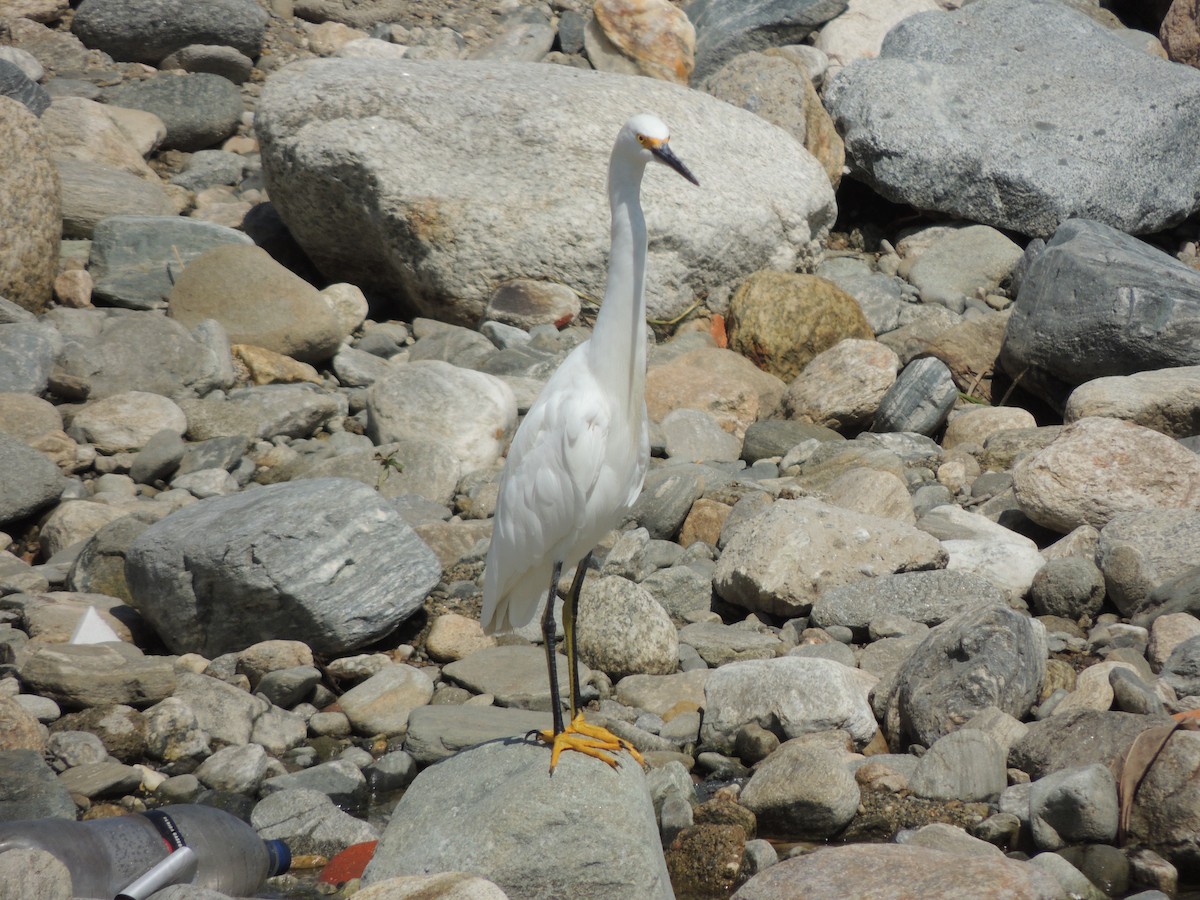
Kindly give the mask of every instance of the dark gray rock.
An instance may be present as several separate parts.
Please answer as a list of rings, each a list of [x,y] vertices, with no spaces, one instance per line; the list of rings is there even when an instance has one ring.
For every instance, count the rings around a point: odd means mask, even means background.
[[[434,555],[383,498],[370,488],[348,479],[312,479],[204,500],[184,508],[153,525],[134,542],[126,557],[126,577],[137,608],[176,652],[199,652],[211,657],[271,638],[303,640],[319,653],[342,653],[383,636],[418,609],[442,572]]]
[[[1008,374],[1061,410],[1072,388],[1098,377],[1123,375],[1148,370],[1200,364],[1200,273],[1152,246],[1099,222],[1077,219],[1062,223],[1041,254],[1029,266],[1006,328],[999,361]]]
[[[111,89],[103,95],[104,101],[112,105],[143,110],[159,116],[168,130],[161,148],[191,151],[206,149],[232,135],[236,130],[243,112],[243,103],[237,87],[222,77],[206,73],[185,75],[159,75],[141,82],[135,82]]]
[[[153,485],[158,481],[168,479],[178,468],[185,452],[186,444],[177,432],[169,429],[164,429],[153,436],[135,455],[130,470],[130,476],[136,483]]]
[[[0,59],[0,96],[7,97],[22,104],[39,117],[51,103],[51,98],[47,90],[30,78],[16,64],[4,59]]]
[[[1029,723],[1027,731],[1010,748],[1008,762],[1011,767],[1022,770],[1036,780],[1054,771],[1094,763],[1113,766],[1125,755],[1138,735],[1147,729],[1171,723],[1169,718],[1138,715],[1121,712],[1089,710],[1073,710],[1041,720]]]
[[[191,155],[184,170],[170,179],[170,183],[198,192],[213,186],[236,185],[241,181],[246,168],[246,159],[239,154],[221,150],[201,150]],[[241,232],[234,231],[233,234],[245,237]]]
[[[1181,869],[1195,871],[1200,867],[1200,782],[1195,773],[1200,767],[1200,733],[1180,730],[1171,736],[1139,786],[1135,797],[1128,830],[1129,838],[1160,853]]]
[[[718,69],[727,61],[738,54],[778,46],[800,43],[819,26],[841,14],[847,7],[845,0],[696,0],[684,10],[696,29],[695,68],[691,77],[697,82]]]
[[[1040,623],[1003,606],[993,605],[966,610],[933,629],[899,671],[887,707],[885,723],[891,746],[900,746],[913,741],[929,746],[938,738],[968,722],[973,715],[991,705],[1019,719],[1025,716],[1037,698],[1046,670],[1047,650],[1045,632]]]
[[[358,808],[366,798],[367,790],[366,779],[359,768],[349,761],[339,759],[317,765],[310,768],[266,779],[261,786],[261,793],[266,796],[284,791],[301,789],[316,791],[324,795],[342,808]]]
[[[939,569],[930,571],[900,573],[873,578],[825,591],[814,604],[811,615],[811,624],[820,627],[839,625],[851,628],[859,639],[865,639],[871,622],[885,615],[896,615],[931,626],[939,624],[969,608],[992,606],[1004,603],[1004,594],[987,579],[969,572]]]
[[[0,472],[4,473],[0,481],[0,525],[25,519],[56,501],[61,495],[67,483],[56,464],[46,455],[7,435],[0,433]]]
[[[132,309],[165,309],[174,280],[191,260],[215,247],[230,243],[253,243],[246,235],[233,229],[203,220],[178,216],[112,216],[97,223],[93,232],[88,267],[95,281],[94,296],[110,305]]]
[[[651,538],[670,540],[677,534],[693,503],[709,489],[732,480],[730,476],[710,467],[697,464],[666,465],[649,471],[643,489],[628,515],[648,531]]]
[[[1187,149],[1200,139],[1200,73],[1188,67],[1166,64],[1065,4],[1030,3],[1025,0],[984,0],[948,14],[933,12],[909,17],[888,33],[877,58],[858,61],[842,70],[826,89],[825,100],[844,137],[852,169],[888,199],[1042,237],[1071,217],[1088,216],[1131,233],[1155,232],[1188,216],[1200,201],[1194,189],[1200,163]]]
[[[875,432],[914,432],[932,436],[944,425],[948,415],[958,398],[958,390],[948,367],[939,359],[928,357],[914,360],[906,366],[881,400],[871,430]]]
[[[1113,702],[1116,709],[1125,712],[1147,715],[1161,715],[1165,713],[1165,706],[1152,686],[1140,678],[1132,671],[1124,667],[1115,667],[1109,671],[1109,683],[1113,690]]]
[[[1187,612],[1200,616],[1200,566],[1194,566],[1155,587],[1146,598],[1132,613],[1130,620],[1133,625],[1148,627],[1159,616],[1170,613]]]
[[[547,776],[548,751],[533,742],[511,740],[488,742],[420,772],[397,806],[362,879],[366,887],[396,876],[441,871],[470,871],[497,883],[511,899],[606,895],[661,899],[672,896],[651,798],[641,767],[625,756],[615,770],[579,753],[564,752],[552,776]],[[592,811],[586,816],[576,815],[581,808]]]
[[[1164,665],[1161,674],[1164,681],[1174,689],[1179,696],[1191,696],[1200,695],[1200,635],[1182,642],[1173,650]]]
[[[1116,837],[1118,821],[1118,800],[1116,780],[1107,766],[1094,763],[1055,771],[1034,782],[1030,792],[1030,823],[1034,842],[1041,849],[1057,850],[1068,844],[1087,843],[1109,843]]]
[[[778,419],[765,419],[753,423],[747,428],[743,443],[741,458],[749,463],[762,459],[785,456],[793,447],[809,439],[825,441],[845,441],[844,437],[837,432],[824,426],[792,420]]]
[[[1030,595],[1033,610],[1038,615],[1052,615],[1074,620],[1084,617],[1094,617],[1099,611],[1105,598],[1105,579],[1099,568],[1089,558],[1073,556],[1049,560],[1035,575],[1031,586]]]
[[[187,445],[178,467],[178,474],[186,474],[192,472],[216,468],[232,471],[238,464],[249,447],[250,441],[244,434],[211,438]]]
[[[49,818],[76,819],[76,807],[68,791],[37,750],[20,749],[0,751],[0,822]]]
[[[558,34],[559,49],[566,54],[578,54],[582,52],[584,44],[584,34],[588,19],[584,14],[567,8],[559,15]]]
[[[233,47],[207,44],[192,44],[173,52],[163,59],[158,67],[163,70],[180,69],[190,73],[207,73],[220,76],[238,85],[244,84],[251,76],[254,64],[253,60]]]
[[[72,31],[87,47],[102,50],[117,60],[157,65],[168,54],[192,44],[230,45],[250,57],[258,57],[269,18],[265,10],[251,0],[207,0],[203,3],[195,3],[190,0],[83,0],[72,22]]]
[[[32,321],[24,322],[19,321],[0,324],[0,392],[10,392],[40,394],[46,389],[49,376],[62,345],[62,339],[54,329],[42,323]]]

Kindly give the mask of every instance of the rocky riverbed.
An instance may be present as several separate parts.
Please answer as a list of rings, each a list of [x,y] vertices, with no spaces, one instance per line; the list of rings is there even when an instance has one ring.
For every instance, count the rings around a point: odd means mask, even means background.
[[[208,0],[8,0],[0,10],[0,756],[0,820],[105,816],[179,802],[220,804],[291,847],[303,867],[266,885],[262,896],[743,898],[1182,897],[1200,878],[1200,164],[1200,25],[1196,0],[1101,6],[1080,0],[724,0],[505,0]],[[482,569],[505,446],[543,383],[594,322],[609,246],[604,167],[620,123],[643,109],[660,115],[701,187],[647,172],[650,474],[628,521],[599,547],[584,585],[578,632],[590,716],[639,748],[648,768],[566,755],[556,771],[526,733],[550,722],[540,631],[485,637],[478,621]],[[0,895],[70,898],[65,868],[16,850],[0,856]],[[379,841],[367,869],[322,865],[349,846]],[[203,887],[173,886],[159,900],[219,900]],[[71,639],[89,609],[110,633]]]

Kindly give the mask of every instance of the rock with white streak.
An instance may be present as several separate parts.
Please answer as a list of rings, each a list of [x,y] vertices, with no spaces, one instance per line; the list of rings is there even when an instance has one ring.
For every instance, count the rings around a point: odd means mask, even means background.
[[[422,314],[467,325],[478,321],[496,285],[511,277],[550,278],[593,296],[602,296],[609,234],[603,174],[618,124],[627,118],[626,77],[537,64],[334,59],[306,62],[289,70],[290,78],[268,81],[255,118],[270,197],[293,235],[327,277],[395,296]],[[787,135],[753,115],[694,91],[648,79],[637,83],[643,108],[653,108],[672,129],[673,147],[704,182],[705,172],[721,172],[726,190],[705,196],[663,169],[650,169],[643,185],[643,204],[656,215],[657,238],[647,266],[647,300],[651,317],[669,318],[692,304],[696,290],[733,286],[757,268],[795,269],[832,223],[833,195],[820,164]],[[536,121],[536,135],[555,135],[555,140],[513,140],[513,122]],[[550,107],[536,100],[549,92],[563,99]],[[393,165],[397,151],[406,156],[403,170]],[[463,131],[464,120],[480,126]]]
[[[385,634],[418,609],[442,573],[440,564],[389,503],[368,487],[347,479],[315,479],[264,487],[254,491],[199,501],[157,522],[136,539],[126,555],[126,578],[138,609],[176,652],[200,652],[210,655],[241,649],[267,637],[305,640],[316,652],[334,653],[354,649]]]

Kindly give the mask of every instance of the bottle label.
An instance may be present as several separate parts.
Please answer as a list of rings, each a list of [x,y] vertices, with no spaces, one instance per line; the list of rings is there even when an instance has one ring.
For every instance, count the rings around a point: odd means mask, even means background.
[[[153,825],[169,848],[169,852],[174,852],[182,847],[187,846],[186,841],[174,820],[165,812],[161,810],[152,810],[142,813]]]

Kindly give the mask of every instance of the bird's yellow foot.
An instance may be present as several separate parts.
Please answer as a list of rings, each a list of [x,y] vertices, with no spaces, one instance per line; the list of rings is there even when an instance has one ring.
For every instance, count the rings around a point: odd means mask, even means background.
[[[551,773],[557,765],[560,753],[564,750],[573,750],[598,759],[615,768],[617,764],[616,759],[609,753],[625,750],[641,765],[646,766],[642,756],[630,742],[615,735],[603,727],[587,723],[581,711],[563,731],[556,735],[553,731],[548,729],[535,732],[539,740],[552,748],[550,769]]]

